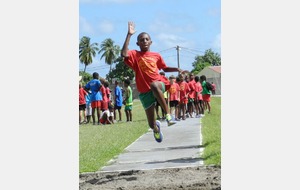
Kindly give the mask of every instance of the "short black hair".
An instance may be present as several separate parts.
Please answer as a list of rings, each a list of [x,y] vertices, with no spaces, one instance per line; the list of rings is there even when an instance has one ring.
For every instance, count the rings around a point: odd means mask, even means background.
[[[96,72],[94,72],[93,75],[93,79],[99,79],[99,74]]]
[[[194,80],[197,82],[199,81],[199,76],[195,76]]]
[[[200,75],[200,80],[205,81],[206,81],[206,77],[207,76],[203,75],[201,77]]]
[[[165,73],[166,72],[162,71],[158,74],[165,76]]]
[[[145,32],[141,32],[137,37],[137,41],[139,41],[140,36],[145,34],[148,35],[150,40],[151,40],[151,38],[149,34]]]
[[[124,83],[128,85],[130,85],[130,80],[129,79],[125,79]]]

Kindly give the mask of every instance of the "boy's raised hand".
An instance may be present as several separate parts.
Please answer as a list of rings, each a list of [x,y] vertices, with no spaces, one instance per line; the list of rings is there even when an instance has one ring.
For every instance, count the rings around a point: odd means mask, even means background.
[[[133,35],[136,31],[135,30],[135,26],[134,22],[128,22],[128,34],[129,34]]]

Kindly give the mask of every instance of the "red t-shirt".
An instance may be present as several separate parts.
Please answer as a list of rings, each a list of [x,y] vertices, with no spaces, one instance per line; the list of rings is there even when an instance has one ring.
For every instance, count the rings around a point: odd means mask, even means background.
[[[109,87],[106,87],[106,92],[108,101],[112,100],[111,99],[110,94],[111,94],[110,89]]]
[[[200,82],[196,82],[195,85],[195,93],[198,92],[198,100],[202,100],[202,89],[203,91],[202,86]]]
[[[195,82],[196,84],[195,80],[192,80],[188,82],[189,88],[190,88],[190,92],[188,96],[190,98],[195,98]]]
[[[179,102],[179,89],[180,91],[179,86],[177,83],[173,83],[172,85],[171,83],[169,90],[168,88],[169,96],[169,101],[171,101],[178,100]]]
[[[216,86],[215,84],[212,84],[212,90],[215,90]]]
[[[104,86],[103,84],[100,89],[100,91],[102,94],[102,101],[104,102],[108,102],[107,91],[105,87]]]
[[[169,80],[166,77],[159,74],[159,70],[163,69],[167,67],[164,61],[159,53],[151,52],[143,52],[135,50],[129,50],[128,53],[128,57],[125,58],[124,61],[128,66],[134,70],[137,89],[140,93],[145,93],[149,91],[150,91],[150,84],[155,81],[160,81],[164,82],[166,86],[166,90],[169,88],[170,84]]]
[[[79,105],[81,105],[86,104],[85,95],[89,94],[83,89],[85,88],[79,88]]]
[[[186,93],[190,92],[190,89],[188,83],[184,81],[180,82],[178,82],[178,83],[180,90],[180,101],[184,101],[182,100],[187,99],[186,95],[188,94]]]

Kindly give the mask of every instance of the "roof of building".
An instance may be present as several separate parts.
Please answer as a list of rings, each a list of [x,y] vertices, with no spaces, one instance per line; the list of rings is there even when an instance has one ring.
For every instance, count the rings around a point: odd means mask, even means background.
[[[221,66],[210,66],[208,67],[216,72],[221,73]]]

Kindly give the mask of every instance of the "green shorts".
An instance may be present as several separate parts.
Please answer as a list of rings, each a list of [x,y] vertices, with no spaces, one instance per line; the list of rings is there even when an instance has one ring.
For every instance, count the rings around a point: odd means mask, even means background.
[[[146,110],[152,106],[152,105],[156,103],[156,98],[154,96],[152,91],[151,90],[149,91],[148,92],[139,94],[139,98],[145,110]],[[161,83],[162,85],[162,90],[164,94],[165,91],[165,85],[162,81]]]
[[[132,105],[126,105],[125,107],[125,111],[131,111],[132,109]]]

